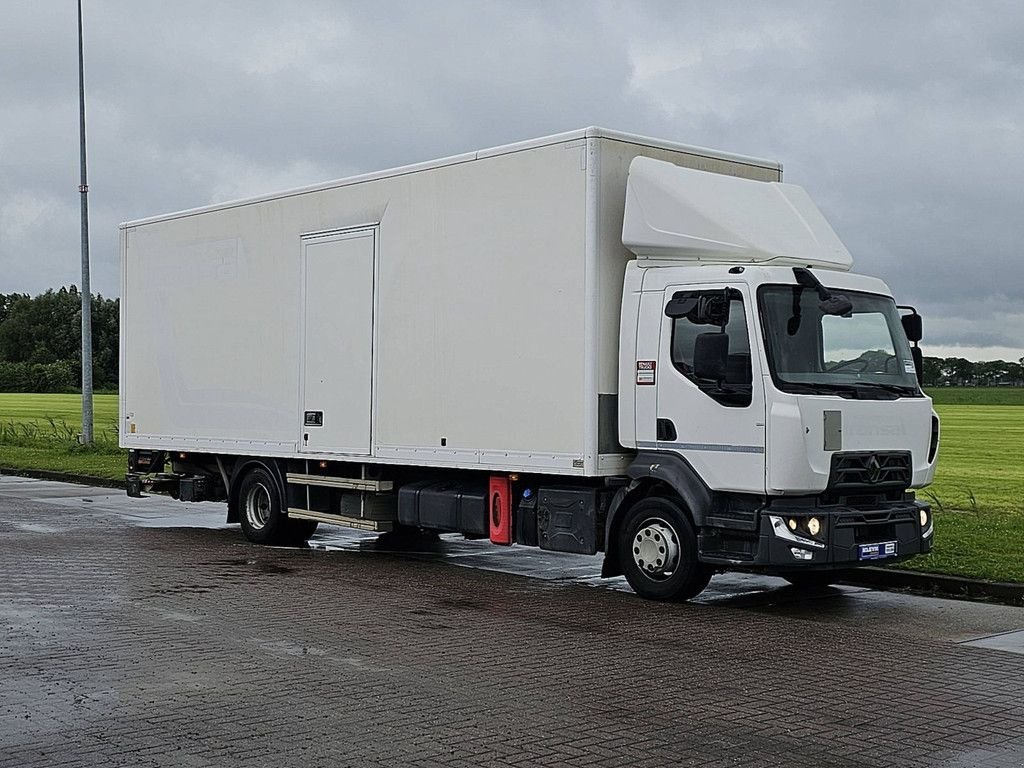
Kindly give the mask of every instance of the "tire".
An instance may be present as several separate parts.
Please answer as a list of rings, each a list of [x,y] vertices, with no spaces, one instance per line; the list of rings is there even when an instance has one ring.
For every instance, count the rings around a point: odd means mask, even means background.
[[[824,588],[830,586],[841,579],[843,574],[839,571],[808,571],[804,572],[793,572],[780,575],[795,588],[800,589],[805,589]]]
[[[271,471],[264,465],[258,464],[249,468],[240,480],[237,499],[239,520],[243,533],[248,540],[254,543],[269,545],[294,543],[292,523],[299,522],[289,520],[282,509],[281,498],[277,483]]]
[[[707,586],[712,574],[711,570],[697,560],[697,541],[694,528],[688,517],[677,504],[667,498],[651,497],[638,501],[626,515],[619,535],[619,556],[626,579],[635,592],[643,598],[657,600],[686,600],[697,595]]]

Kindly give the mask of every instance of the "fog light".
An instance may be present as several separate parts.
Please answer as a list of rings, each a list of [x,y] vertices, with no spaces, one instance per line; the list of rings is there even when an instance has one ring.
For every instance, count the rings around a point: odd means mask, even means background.
[[[813,517],[808,520],[808,529],[809,533],[813,536],[817,536],[820,532],[821,528],[820,522],[817,517]]]
[[[789,528],[794,531],[797,529],[797,522],[794,518],[790,518],[787,523]]]
[[[928,518],[928,512],[922,508],[919,513],[920,515],[920,522],[922,529],[927,528]]]
[[[803,549],[796,547],[790,547],[791,552],[794,558],[801,560],[810,560],[813,558],[813,554],[811,551]]]

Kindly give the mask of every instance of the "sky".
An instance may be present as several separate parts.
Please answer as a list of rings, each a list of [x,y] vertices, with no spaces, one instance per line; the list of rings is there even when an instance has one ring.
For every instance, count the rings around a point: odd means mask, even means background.
[[[854,270],[884,278],[901,302],[915,305],[923,315],[927,355],[1016,360],[1024,355],[1024,4],[1018,2],[867,1],[757,2],[412,1],[228,0],[84,0],[92,291],[113,297],[119,293],[117,225],[123,221],[393,167],[592,125],[782,161],[785,181],[806,187],[854,256]],[[5,0],[0,27],[0,293],[35,293],[80,281],[80,222],[76,4],[71,0]]]

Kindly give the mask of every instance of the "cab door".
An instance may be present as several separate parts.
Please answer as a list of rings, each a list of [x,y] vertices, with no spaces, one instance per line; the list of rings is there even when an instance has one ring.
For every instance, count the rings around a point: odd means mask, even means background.
[[[749,293],[744,284],[726,285],[697,284],[693,285],[671,285],[660,291],[644,295],[649,299],[649,310],[658,312],[659,334],[655,386],[656,416],[652,448],[680,453],[713,490],[764,494],[765,490],[765,400],[758,347],[753,336],[757,327]]]

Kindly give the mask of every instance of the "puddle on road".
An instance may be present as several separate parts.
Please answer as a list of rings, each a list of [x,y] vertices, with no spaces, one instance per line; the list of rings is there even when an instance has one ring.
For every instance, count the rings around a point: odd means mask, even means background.
[[[199,615],[186,613],[177,611],[171,611],[161,614],[162,618],[166,620],[193,623],[199,622],[201,618]]]
[[[226,523],[226,508],[224,504],[212,502],[184,503],[165,498],[147,497],[142,499],[133,499],[127,501],[138,502],[137,506],[126,506],[123,502],[105,505],[106,509],[132,526],[159,528],[197,528],[217,530],[237,527],[237,525]]]
[[[151,590],[147,593],[149,596],[162,595],[195,594],[205,594],[212,591],[213,587],[209,585],[187,584],[180,584],[167,586]]]
[[[12,524],[19,530],[32,533],[52,534],[62,533],[70,529],[36,523],[16,522]]]
[[[248,577],[254,573],[272,575],[284,575],[294,573],[297,569],[282,564],[274,560],[263,557],[252,557],[248,558],[234,558],[225,560],[201,561],[197,565],[217,568],[215,575],[219,577],[233,578]]]
[[[991,635],[959,643],[965,646],[997,650],[1024,655],[1024,629],[1020,629]]]
[[[291,642],[279,640],[273,640],[255,637],[249,637],[248,641],[271,655],[280,656],[300,657],[305,656],[322,657],[327,655],[327,651],[313,646],[296,644]]]

